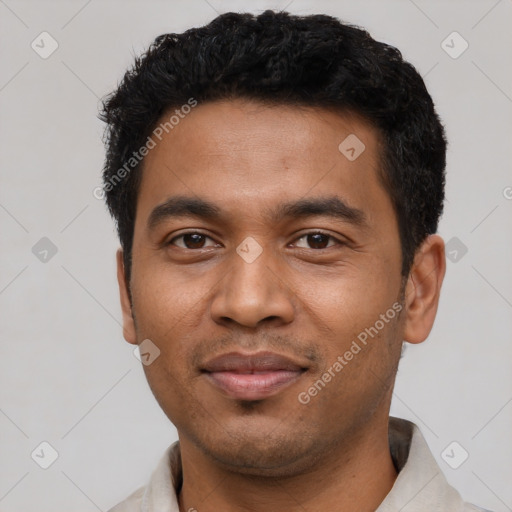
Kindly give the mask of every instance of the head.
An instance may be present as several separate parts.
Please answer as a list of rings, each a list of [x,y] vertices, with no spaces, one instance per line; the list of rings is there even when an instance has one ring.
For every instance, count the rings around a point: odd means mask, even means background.
[[[373,40],[367,32],[324,15],[302,17],[268,11],[260,15],[226,13],[206,26],[159,37],[126,74],[118,88],[105,100],[101,118],[107,123],[104,180],[106,200],[119,232],[118,272],[126,341],[136,344],[148,339],[161,353],[144,368],[154,395],[183,438],[222,464],[256,474],[285,474],[320,457],[341,441],[361,434],[373,419],[386,417],[403,340],[416,344],[426,339],[434,321],[445,267],[443,241],[435,234],[443,206],[446,143],[442,126],[420,75],[393,47]],[[228,353],[253,354],[265,351],[287,357],[301,370],[277,392],[264,397],[234,396],[212,381],[209,366],[214,357]]]

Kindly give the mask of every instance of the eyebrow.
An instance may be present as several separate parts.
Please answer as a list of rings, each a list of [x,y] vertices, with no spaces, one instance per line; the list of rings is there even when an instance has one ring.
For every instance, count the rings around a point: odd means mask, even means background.
[[[369,229],[369,224],[366,214],[361,210],[350,206],[337,196],[302,199],[279,204],[275,207],[264,209],[270,223],[276,223],[284,219],[291,218],[297,219],[313,216],[324,216],[343,221],[363,229]],[[148,230],[153,230],[161,223],[171,218],[191,217],[216,222],[221,222],[225,218],[221,209],[214,203],[203,199],[185,196],[173,196],[155,207],[150,213],[147,223]]]

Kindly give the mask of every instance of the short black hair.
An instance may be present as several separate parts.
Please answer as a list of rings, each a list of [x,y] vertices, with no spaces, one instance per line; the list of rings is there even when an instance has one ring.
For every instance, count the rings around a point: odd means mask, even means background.
[[[390,197],[397,216],[402,252],[402,277],[409,274],[416,250],[428,235],[436,232],[444,201],[446,150],[445,132],[421,76],[411,64],[403,60],[401,52],[394,47],[374,40],[366,30],[325,15],[298,16],[282,11],[267,10],[259,15],[230,12],[222,14],[203,27],[192,28],[180,34],[174,33],[159,35],[126,73],[117,89],[104,99],[100,116],[107,124],[105,132],[106,158],[103,173],[103,189],[108,207],[115,221],[124,255],[126,274],[129,283],[135,215],[143,160],[139,152],[164,114],[191,104],[220,100],[247,99],[278,105],[310,106],[359,114],[378,130],[382,144],[378,177]]]

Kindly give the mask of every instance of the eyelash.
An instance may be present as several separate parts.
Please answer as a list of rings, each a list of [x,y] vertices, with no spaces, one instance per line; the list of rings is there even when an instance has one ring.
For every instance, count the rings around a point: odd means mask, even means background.
[[[319,230],[309,231],[311,232],[304,233],[294,240],[296,241],[301,240],[309,235],[313,235],[318,234],[323,235],[335,241],[340,246],[346,245],[346,243],[330,234]],[[174,245],[173,242],[187,235],[196,234],[201,235],[212,240],[214,239],[204,233],[197,231],[190,231],[181,234],[173,238],[168,242],[164,245]],[[204,248],[194,249],[189,249],[185,247],[179,247],[179,248],[191,251],[199,250]],[[315,251],[319,251],[327,249],[333,246],[320,249],[306,248]],[[302,247],[301,249],[306,249]]]

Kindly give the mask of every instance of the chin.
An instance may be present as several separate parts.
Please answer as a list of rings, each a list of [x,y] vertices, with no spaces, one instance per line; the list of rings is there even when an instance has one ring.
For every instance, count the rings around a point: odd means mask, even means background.
[[[219,437],[215,439],[210,436],[206,439],[196,439],[196,446],[206,455],[226,470],[249,475],[264,477],[283,477],[292,475],[303,469],[310,467],[312,457],[315,451],[312,441],[313,436],[298,435],[297,430],[284,431],[276,432],[276,425],[270,425],[268,429],[260,428],[238,430],[232,429],[219,432]]]

